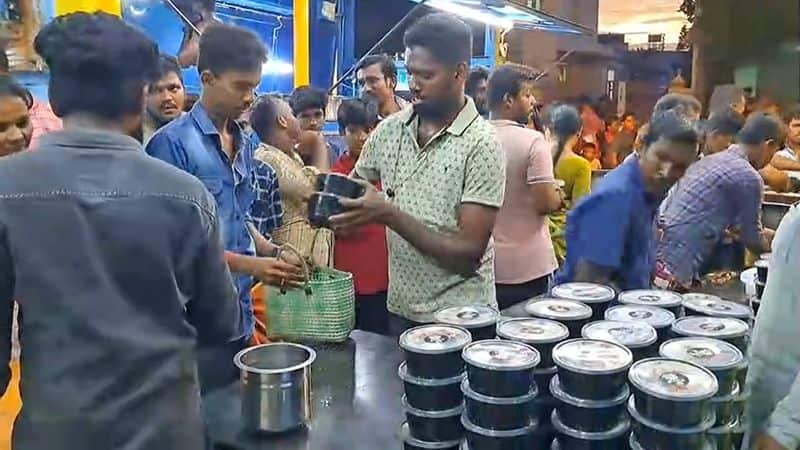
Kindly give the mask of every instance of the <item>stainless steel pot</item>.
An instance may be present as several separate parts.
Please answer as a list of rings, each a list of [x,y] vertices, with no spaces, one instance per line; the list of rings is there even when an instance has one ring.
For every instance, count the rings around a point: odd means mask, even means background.
[[[241,371],[241,376],[243,385],[242,414],[245,429],[250,432],[274,433],[288,431],[304,424],[311,419],[311,366],[316,358],[316,352],[308,347],[291,343],[273,343],[248,348],[235,355],[234,362]]]

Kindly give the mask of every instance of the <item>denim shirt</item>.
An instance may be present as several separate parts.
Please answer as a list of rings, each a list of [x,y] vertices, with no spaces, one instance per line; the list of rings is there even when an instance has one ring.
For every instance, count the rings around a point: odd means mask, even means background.
[[[0,376],[0,391],[7,389],[10,372],[8,367],[13,299],[20,305],[21,357],[25,368],[20,386],[24,404],[13,429],[14,450],[118,449],[141,450],[159,449],[194,450],[203,448],[204,431],[197,378],[197,346],[222,346],[240,334],[236,294],[223,255],[213,199],[196,179],[145,154],[137,140],[115,133],[75,129],[43,135],[39,148],[0,159]]]
[[[255,245],[247,225],[250,220],[250,211],[255,198],[253,157],[255,148],[251,140],[245,137],[238,125],[231,121],[235,148],[235,157],[232,164],[222,147],[220,135],[202,104],[198,102],[191,111],[162,128],[147,142],[146,153],[196,176],[215,198],[224,246],[227,251],[244,255],[255,255]],[[249,337],[253,330],[253,312],[250,291],[253,281],[251,275],[235,274],[235,283],[238,291],[241,310],[241,337]]]
[[[566,259],[556,278],[557,284],[573,281],[577,264],[581,260],[613,270],[611,282],[624,290],[644,289],[649,288],[654,264],[655,240],[655,216],[660,202],[646,192],[639,166],[639,159],[633,158],[608,174],[591,194],[582,198],[568,214],[566,231],[567,253]]]

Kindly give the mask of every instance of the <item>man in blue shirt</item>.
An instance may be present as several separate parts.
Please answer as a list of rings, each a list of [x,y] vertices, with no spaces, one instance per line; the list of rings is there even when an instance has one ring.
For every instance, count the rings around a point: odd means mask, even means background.
[[[261,80],[261,67],[266,59],[266,51],[258,37],[244,29],[226,25],[214,25],[206,29],[200,41],[200,52],[197,66],[203,87],[200,99],[190,112],[163,128],[151,138],[146,149],[147,153],[186,171],[199,178],[215,198],[228,265],[234,274],[241,310],[240,335],[226,347],[201,352],[199,365],[202,385],[206,391],[235,380],[237,372],[232,362],[233,355],[244,346],[253,333],[254,321],[250,291],[254,278],[272,285],[293,285],[301,281],[300,268],[276,259],[277,249],[257,232],[250,218],[250,212],[255,198],[253,158],[254,147],[251,141],[245,137],[235,120],[252,105],[255,90]]]
[[[654,218],[661,199],[696,159],[698,150],[698,137],[692,121],[676,111],[662,111],[654,114],[638,154],[607,175],[598,188],[579,202],[568,215],[566,235],[567,245],[566,261],[557,277],[557,282],[582,281],[610,284],[622,290],[649,288],[652,270],[655,235]]]

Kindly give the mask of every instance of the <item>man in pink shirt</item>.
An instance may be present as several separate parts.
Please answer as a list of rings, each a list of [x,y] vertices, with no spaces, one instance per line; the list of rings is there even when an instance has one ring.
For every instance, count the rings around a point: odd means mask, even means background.
[[[496,266],[497,299],[500,308],[505,309],[515,304],[548,291],[550,275],[558,268],[547,224],[547,214],[558,210],[561,206],[563,198],[555,182],[553,171],[553,159],[550,147],[542,133],[525,127],[535,102],[532,92],[533,73],[529,68],[513,64],[506,64],[496,69],[489,80],[488,98],[492,121],[506,156],[507,180],[505,190],[505,201],[498,213],[493,233],[496,252]]]

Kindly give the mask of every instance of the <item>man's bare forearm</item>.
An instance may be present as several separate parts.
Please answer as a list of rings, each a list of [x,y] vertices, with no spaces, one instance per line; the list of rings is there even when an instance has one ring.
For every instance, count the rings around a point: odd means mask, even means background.
[[[782,170],[796,171],[800,171],[800,162],[777,155],[772,158],[771,164],[777,169]]]
[[[441,267],[459,274],[468,275],[473,274],[480,265],[481,259],[485,251],[488,240],[482,243],[471,242],[456,235],[435,231],[412,216],[393,205],[391,209],[391,213],[386,216],[385,225],[401,236],[420,252],[434,259]]]

